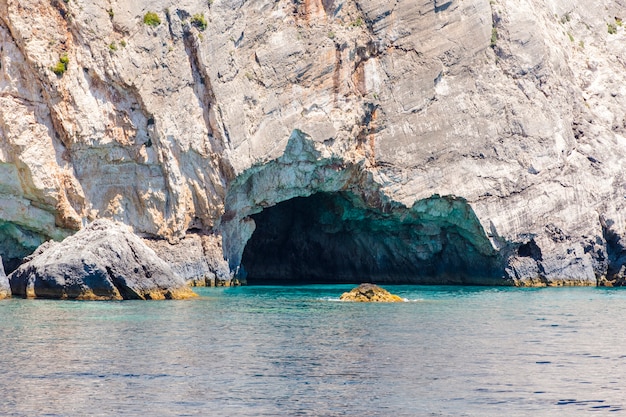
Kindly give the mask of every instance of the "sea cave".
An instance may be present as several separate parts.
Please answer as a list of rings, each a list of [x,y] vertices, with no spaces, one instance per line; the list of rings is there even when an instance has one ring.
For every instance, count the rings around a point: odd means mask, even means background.
[[[417,202],[411,207],[376,208],[368,206],[359,196],[347,191],[320,192],[307,197],[296,197],[276,204],[250,216],[257,226],[244,248],[241,264],[247,276],[247,285],[335,283],[353,283],[370,282],[392,284],[502,284],[502,275],[499,271],[497,255],[472,210],[465,200],[459,198],[434,196]]]

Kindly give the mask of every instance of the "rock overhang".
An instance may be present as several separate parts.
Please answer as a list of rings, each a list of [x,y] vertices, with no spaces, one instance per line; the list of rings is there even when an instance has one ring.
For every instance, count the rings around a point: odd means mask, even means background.
[[[410,283],[455,283],[510,284],[496,267],[500,259],[469,204],[462,197],[433,195],[416,201],[409,207],[390,198],[385,192],[376,168],[370,165],[364,154],[356,151],[341,155],[325,144],[317,142],[300,130],[294,130],[281,157],[259,164],[238,176],[228,187],[225,202],[225,213],[219,227],[223,237],[224,254],[232,270],[243,276],[247,273],[251,283],[255,281],[354,282],[365,279]],[[309,245],[316,245],[318,249],[312,252]]]

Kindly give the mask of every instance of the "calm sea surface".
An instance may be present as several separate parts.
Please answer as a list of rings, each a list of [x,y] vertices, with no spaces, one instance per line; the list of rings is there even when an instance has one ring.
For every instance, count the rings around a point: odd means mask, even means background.
[[[362,304],[337,302],[338,296],[351,286],[305,286],[301,287],[254,287],[197,289],[201,297],[190,301],[140,302],[81,302],[13,299],[0,302],[0,416],[342,416],[543,416],[626,415],[626,290],[585,288],[532,289],[455,287],[388,286],[389,290],[413,301],[399,304]]]

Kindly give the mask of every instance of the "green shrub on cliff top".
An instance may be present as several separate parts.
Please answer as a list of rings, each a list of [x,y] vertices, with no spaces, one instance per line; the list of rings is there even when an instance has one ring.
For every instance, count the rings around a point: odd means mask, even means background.
[[[196,27],[201,31],[204,31],[207,27],[207,22],[203,14],[195,14],[191,19],[191,24]]]
[[[155,27],[160,25],[161,21],[158,15],[154,12],[148,12],[144,15],[143,22],[143,23],[149,26]]]

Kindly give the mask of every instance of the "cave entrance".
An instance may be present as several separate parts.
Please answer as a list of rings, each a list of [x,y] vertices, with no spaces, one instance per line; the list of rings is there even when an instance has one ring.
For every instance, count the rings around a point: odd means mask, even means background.
[[[435,196],[418,202],[412,208],[400,207],[381,209],[368,207],[361,198],[349,192],[322,192],[306,197],[297,197],[277,204],[251,216],[257,227],[244,248],[241,264],[246,271],[248,285],[334,283],[358,283],[365,282],[407,284],[489,284],[498,282],[495,253],[473,212],[465,200]]]

